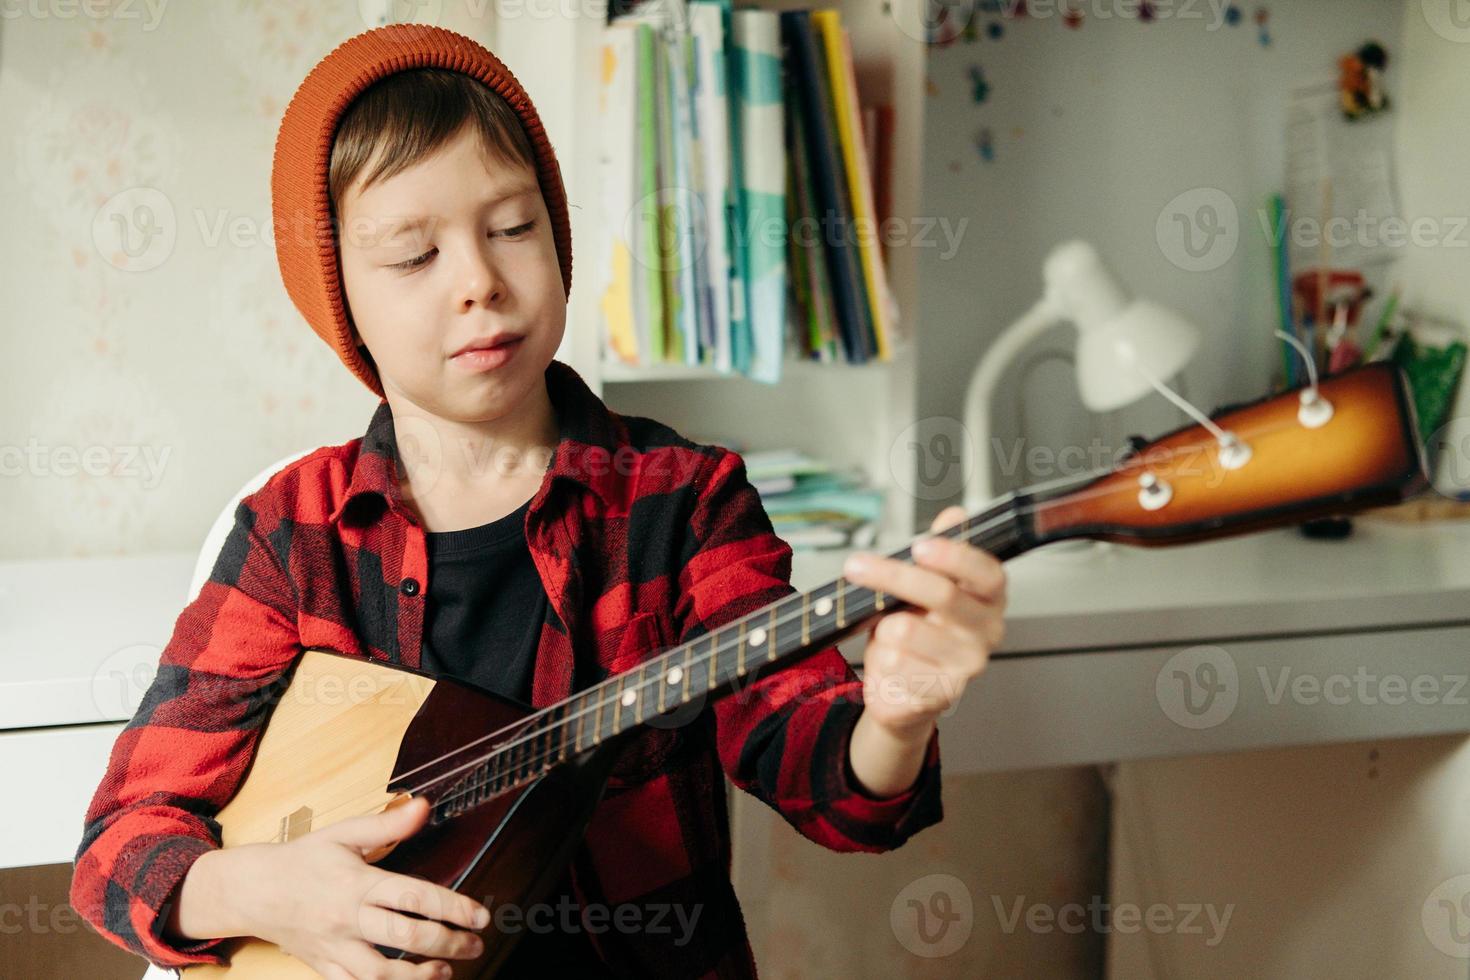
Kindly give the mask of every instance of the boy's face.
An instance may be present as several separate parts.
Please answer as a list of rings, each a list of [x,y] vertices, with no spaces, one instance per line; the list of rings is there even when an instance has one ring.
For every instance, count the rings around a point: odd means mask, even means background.
[[[364,191],[357,180],[339,202],[340,227],[339,246],[343,285],[358,341],[368,346],[389,399],[402,398],[439,417],[461,421],[487,421],[508,413],[539,385],[565,334],[566,298],[548,212],[533,170],[486,158],[474,128],[468,127],[435,154]],[[504,364],[489,367],[484,356],[454,356],[466,345],[505,332],[521,334]]]

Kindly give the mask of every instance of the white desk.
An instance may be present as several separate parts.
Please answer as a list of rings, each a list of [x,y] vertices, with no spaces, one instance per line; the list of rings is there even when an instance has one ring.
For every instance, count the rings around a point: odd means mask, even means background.
[[[1308,540],[1292,528],[1162,550],[1114,546],[1082,555],[1043,548],[1007,563],[1010,584],[1006,642],[952,715],[940,723],[946,771],[979,772],[1080,764],[1253,748],[1470,731],[1470,543],[1470,521],[1404,525],[1364,517],[1346,541]],[[840,575],[841,555],[803,561],[793,579],[805,590]],[[1213,703],[1204,699],[1198,681],[1224,685]],[[1183,706],[1187,676],[1195,707],[1211,706],[1195,715]]]
[[[1470,690],[1451,690],[1470,668],[1470,524],[1394,525],[1363,520],[1348,541],[1312,541],[1288,530],[1168,549],[1113,548],[1085,555],[1039,551],[1011,561],[1007,643],[941,729],[946,772],[973,772],[1079,764],[1259,747],[1470,731]],[[185,553],[138,558],[0,563],[0,769],[12,778],[18,798],[51,802],[0,812],[0,868],[72,861],[84,814],[121,723],[129,718],[183,604],[195,556]],[[1181,714],[1182,672],[1200,678],[1200,662],[1169,663],[1176,653],[1200,645],[1211,646],[1219,683],[1228,684],[1233,666],[1235,702],[1229,713]],[[840,575],[843,552],[797,552],[793,583],[806,590]],[[1438,683],[1437,697],[1416,699],[1411,685],[1423,677]],[[862,636],[843,642],[844,653],[860,663]],[[1405,681],[1403,703],[1386,703],[1396,698],[1393,677]]]
[[[12,781],[13,799],[27,804],[0,809],[0,868],[71,862],[81,837],[85,810],[102,776],[112,743],[140,700],[184,603],[197,554],[191,552],[130,558],[68,559],[0,562],[0,770]]]

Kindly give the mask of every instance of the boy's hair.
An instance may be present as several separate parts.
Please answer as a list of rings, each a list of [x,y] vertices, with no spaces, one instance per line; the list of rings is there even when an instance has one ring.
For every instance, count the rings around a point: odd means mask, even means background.
[[[441,68],[415,68],[390,75],[366,88],[345,111],[334,136],[328,175],[329,198],[334,217],[340,222],[340,203],[348,188],[366,170],[363,187],[388,179],[416,164],[452,140],[467,125],[475,127],[488,157],[507,166],[523,166],[535,173],[535,153],[513,109],[496,92],[463,73]]]
[[[353,327],[343,291],[338,206],[347,187],[379,181],[412,165],[473,125],[484,147],[487,165],[498,159],[512,167],[529,162],[537,179],[555,243],[564,291],[570,296],[572,277],[571,227],[563,177],[554,152],[532,100],[511,71],[493,53],[469,37],[430,24],[386,24],[346,39],[313,67],[287,104],[276,139],[271,175],[273,240],[282,283],[308,325],[377,397],[385,397],[382,384]]]
[[[362,92],[345,111],[334,135],[328,174],[328,198],[335,225],[342,227],[341,203],[348,189],[361,174],[364,188],[408,169],[440,149],[469,125],[478,133],[483,150],[489,158],[508,167],[522,166],[534,173],[536,169],[534,151],[513,109],[498,94],[466,74],[441,68],[426,67],[402,71],[377,81]],[[358,345],[362,357],[376,372],[376,364],[366,345]]]

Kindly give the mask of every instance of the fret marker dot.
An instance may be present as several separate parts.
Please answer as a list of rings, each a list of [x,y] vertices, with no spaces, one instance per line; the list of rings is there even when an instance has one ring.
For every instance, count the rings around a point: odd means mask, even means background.
[[[628,690],[623,693],[620,700],[623,706],[632,706],[636,700],[636,692],[632,690]]]
[[[674,666],[667,672],[666,679],[669,684],[677,684],[682,680],[683,676],[682,668],[678,666]]]
[[[824,616],[829,614],[833,607],[831,598],[823,597],[817,601],[814,608],[816,612],[819,616]]]
[[[757,628],[750,634],[749,641],[752,646],[759,646],[763,644],[766,638],[766,631],[762,628]]]

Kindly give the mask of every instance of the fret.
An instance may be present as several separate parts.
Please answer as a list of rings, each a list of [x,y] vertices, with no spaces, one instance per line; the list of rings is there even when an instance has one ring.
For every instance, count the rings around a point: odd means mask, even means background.
[[[665,691],[668,683],[667,676],[667,672],[661,674],[656,682],[658,693],[658,713],[662,713],[665,709]]]
[[[777,609],[779,604],[773,603],[770,607],[770,611],[769,615],[770,621],[768,640],[768,662],[774,662],[777,656]]]
[[[874,592],[876,598],[875,600],[876,608],[881,611],[884,607],[884,593],[880,589]]]
[[[837,583],[836,597],[837,603],[837,624],[839,628],[845,627],[844,604],[845,594],[844,579],[838,578]]]
[[[710,648],[708,660],[708,688],[711,692],[717,687],[718,643],[718,635],[713,632],[710,636]]]
[[[633,702],[635,725],[642,724],[647,679],[645,675],[644,667],[636,668],[637,680],[631,689],[635,695]]]
[[[737,649],[737,674],[743,677],[745,673],[745,641],[746,623],[743,617],[739,623],[739,639]]]
[[[602,737],[602,712],[604,699],[602,695],[602,689],[600,686],[592,689],[592,695],[595,700],[596,705],[595,710],[593,744],[594,746],[599,745]]]
[[[686,645],[682,681],[682,701],[687,703],[690,699],[690,674],[692,670],[692,646]]]
[[[627,679],[627,674],[619,674],[616,680],[617,695],[612,705],[612,717],[609,731],[610,735],[616,734],[623,729],[622,711],[626,704],[624,697],[624,690]]]
[[[801,597],[802,605],[802,615],[801,640],[803,648],[810,643],[810,625],[809,621],[810,611],[810,599],[809,594],[803,593]]]
[[[576,734],[574,738],[574,751],[581,753],[585,748],[583,744],[584,736],[584,730],[585,712],[581,703],[583,699],[579,697],[573,704],[576,720]]]

